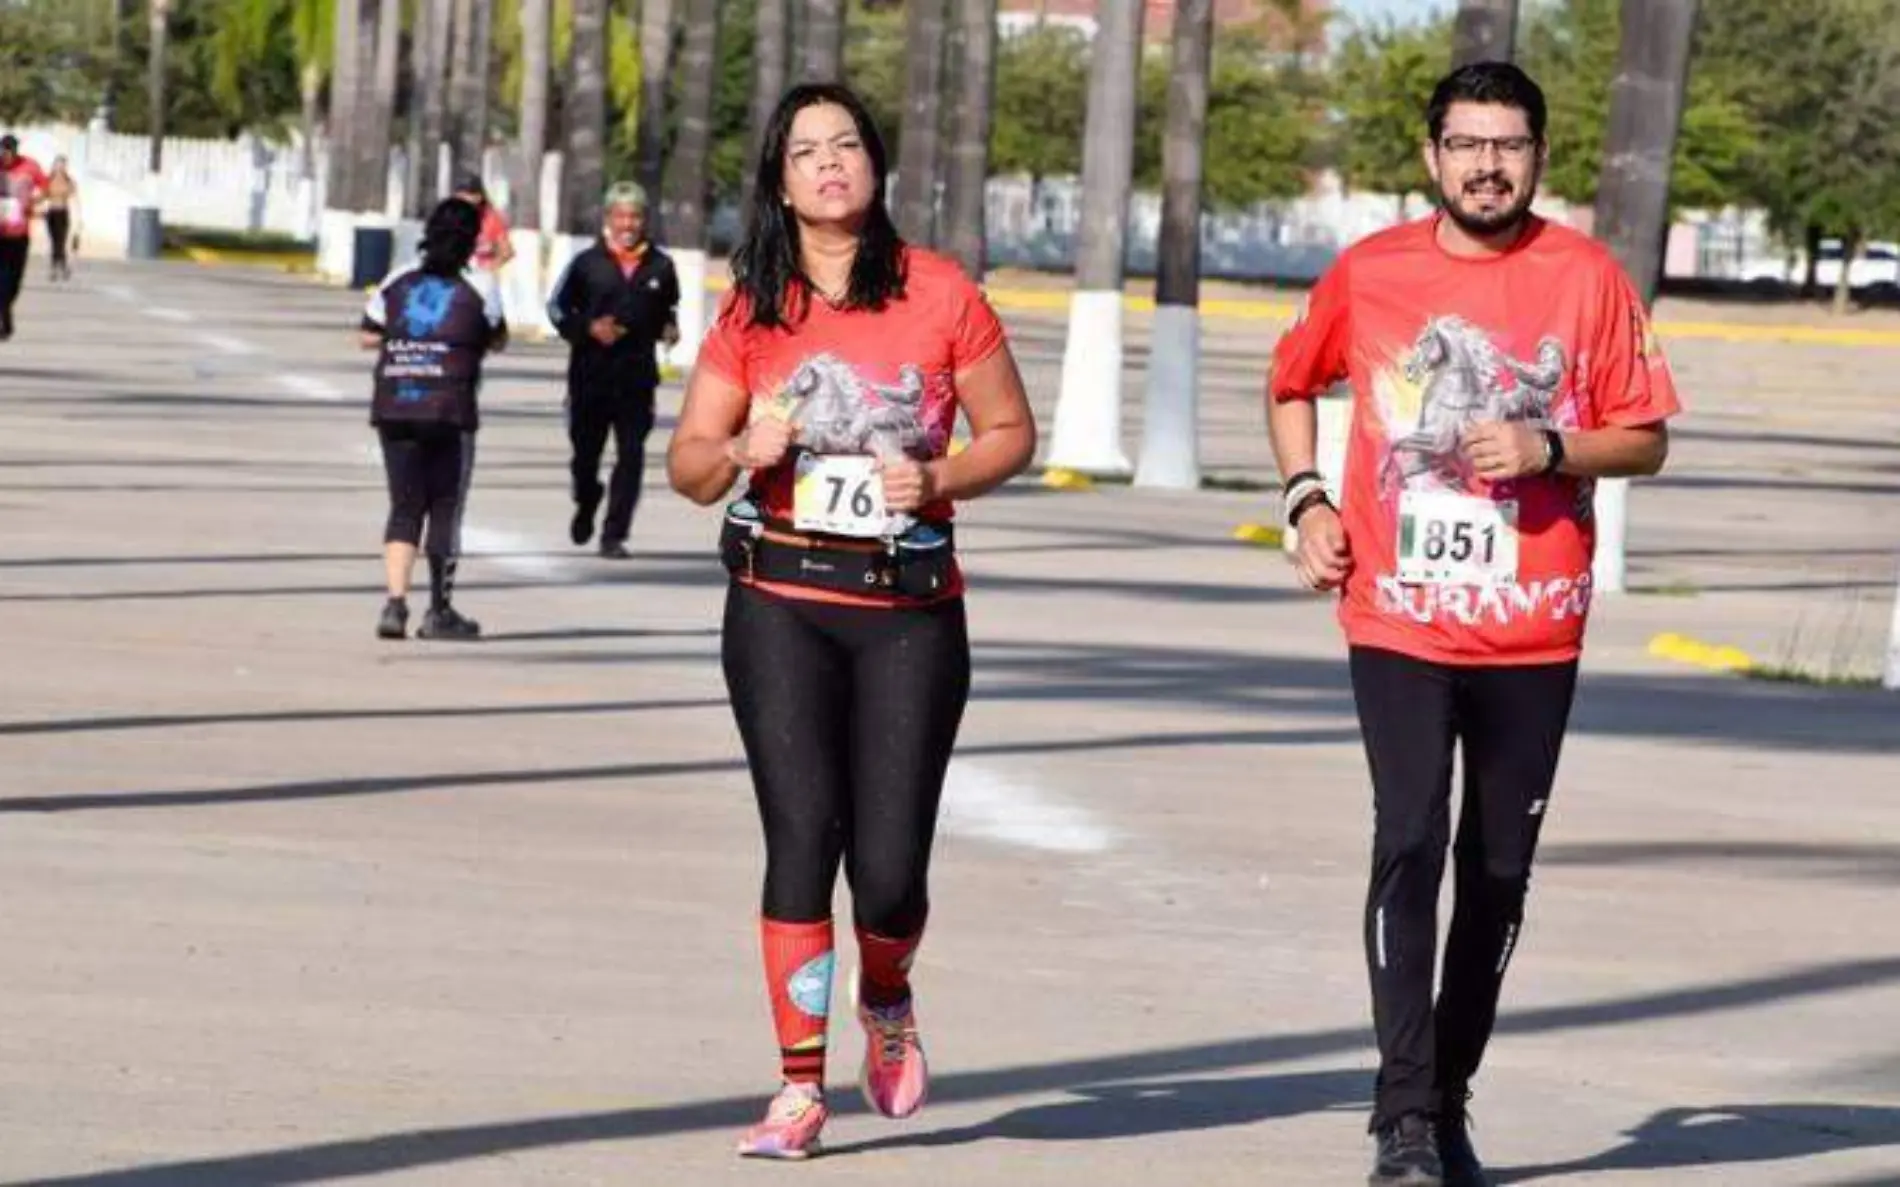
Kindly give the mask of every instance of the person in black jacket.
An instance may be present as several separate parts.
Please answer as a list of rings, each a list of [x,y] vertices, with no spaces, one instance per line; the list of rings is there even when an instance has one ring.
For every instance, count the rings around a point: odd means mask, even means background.
[[[384,553],[388,596],[376,632],[386,640],[406,637],[412,569],[426,525],[432,603],[417,635],[428,639],[467,640],[479,637],[480,625],[455,611],[452,599],[462,516],[474,459],[474,436],[479,424],[477,397],[484,356],[506,346],[507,331],[499,293],[490,276],[469,271],[482,220],[479,209],[453,197],[436,206],[425,226],[419,263],[392,274],[369,299],[361,324],[362,346],[379,352],[370,417],[380,439],[391,494]]]
[[[656,346],[678,342],[679,285],[672,260],[646,239],[647,195],[636,183],[616,183],[603,200],[604,224],[602,238],[573,259],[553,286],[548,312],[553,325],[571,346],[567,399],[568,428],[572,451],[572,493],[576,508],[569,530],[573,543],[584,546],[594,535],[596,515],[604,492],[608,506],[600,531],[599,554],[621,560],[640,493],[646,439],[655,422],[655,391],[659,382]],[[615,440],[616,458],[608,489],[603,492],[598,470],[609,431]]]

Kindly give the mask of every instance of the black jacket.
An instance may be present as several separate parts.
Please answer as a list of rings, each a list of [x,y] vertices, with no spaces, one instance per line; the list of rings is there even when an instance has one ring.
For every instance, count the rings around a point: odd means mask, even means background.
[[[677,325],[680,290],[674,266],[668,255],[650,243],[630,276],[624,274],[606,245],[598,241],[571,260],[552,290],[548,311],[551,322],[570,346],[569,385],[572,394],[654,387],[660,382],[655,349],[665,328]],[[610,315],[628,332],[612,347],[602,346],[589,332],[592,321]]]

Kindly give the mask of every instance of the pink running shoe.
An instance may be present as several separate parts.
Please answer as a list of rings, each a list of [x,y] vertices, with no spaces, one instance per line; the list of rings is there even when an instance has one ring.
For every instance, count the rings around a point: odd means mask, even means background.
[[[786,1083],[771,1102],[763,1121],[747,1130],[739,1141],[738,1154],[743,1157],[789,1160],[802,1160],[820,1153],[819,1135],[830,1114],[821,1090],[816,1085]]]
[[[876,1113],[891,1119],[906,1119],[922,1109],[928,1095],[928,1071],[925,1053],[919,1039],[913,1005],[909,1001],[884,1009],[860,1004],[858,1017],[866,1032],[866,1051],[860,1084],[866,1102]]]

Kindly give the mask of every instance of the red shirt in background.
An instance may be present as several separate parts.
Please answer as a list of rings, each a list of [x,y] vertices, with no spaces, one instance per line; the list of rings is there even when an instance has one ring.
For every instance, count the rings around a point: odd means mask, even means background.
[[[1582,234],[1535,218],[1514,248],[1496,257],[1464,258],[1442,250],[1435,216],[1376,234],[1348,248],[1312,291],[1300,318],[1277,345],[1269,388],[1273,400],[1314,398],[1341,380],[1351,383],[1354,415],[1342,492],[1342,517],[1354,563],[1339,610],[1348,642],[1448,664],[1528,664],[1566,661],[1579,656],[1590,602],[1595,533],[1591,480],[1561,475],[1492,483],[1473,474],[1457,445],[1461,431],[1483,420],[1527,420],[1565,431],[1657,424],[1681,410],[1671,374],[1655,340],[1641,298],[1606,248]],[[1428,536],[1437,555],[1490,564],[1478,580],[1463,580],[1471,571],[1422,577],[1418,566]],[[1515,565],[1505,551],[1505,534],[1515,538]],[[1413,568],[1399,565],[1402,544]]]
[[[499,266],[503,245],[509,241],[510,229],[508,222],[492,203],[484,202],[482,206],[482,217],[474,260],[477,266],[491,271]]]
[[[755,418],[781,402],[787,411],[796,405],[800,447],[825,454],[887,454],[898,451],[923,461],[946,454],[959,410],[956,377],[994,354],[1005,343],[1002,325],[976,285],[947,257],[908,247],[906,294],[880,311],[840,310],[815,297],[805,318],[788,328],[766,329],[750,325],[742,298],[729,297],[699,350],[698,363],[750,392]],[[752,474],[751,485],[766,515],[778,521],[792,518],[795,476],[792,458],[776,467]],[[886,599],[858,598],[805,587],[759,584],[785,596],[855,604],[889,604]],[[919,511],[919,518],[943,522],[954,514],[946,500]],[[946,597],[962,591],[960,578]]]
[[[0,172],[0,238],[26,238],[29,233],[33,209],[39,194],[45,187],[47,178],[40,166],[31,158],[22,155],[17,157],[13,165]]]

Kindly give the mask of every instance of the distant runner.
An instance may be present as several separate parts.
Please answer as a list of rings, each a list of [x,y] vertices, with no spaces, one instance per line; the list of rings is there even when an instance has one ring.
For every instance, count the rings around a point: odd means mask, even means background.
[[[20,153],[18,139],[10,134],[0,138],[0,342],[11,338],[15,327],[13,311],[23,283],[28,261],[31,222],[47,177],[36,162]]]

